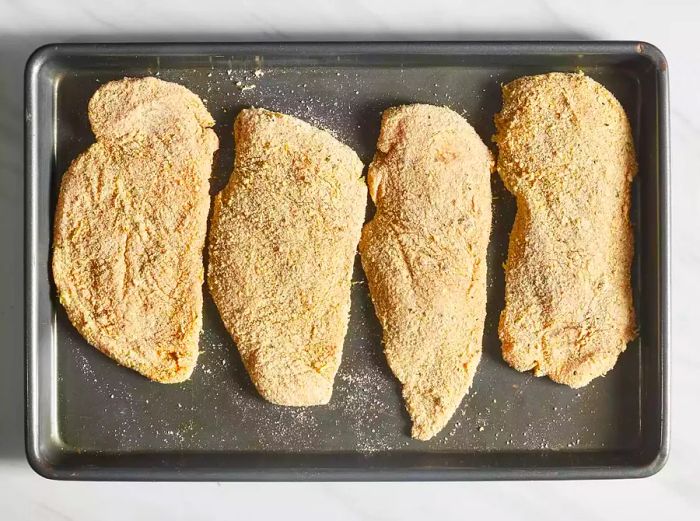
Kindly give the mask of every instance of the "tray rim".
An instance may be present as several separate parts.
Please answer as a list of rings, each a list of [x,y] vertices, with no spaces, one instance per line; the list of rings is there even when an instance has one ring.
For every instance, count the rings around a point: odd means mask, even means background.
[[[668,460],[670,448],[670,347],[671,343],[670,256],[670,142],[668,64],[664,54],[654,45],[641,41],[471,41],[279,42],[106,43],[59,43],[42,45],[29,56],[25,69],[24,180],[25,226],[24,244],[25,264],[24,280],[25,292],[25,449],[28,463],[35,472],[48,479],[75,480],[173,481],[178,480],[203,481],[386,481],[594,479],[648,477],[660,471]],[[464,468],[354,467],[334,467],[320,466],[296,469],[289,467],[239,468],[198,468],[173,462],[169,465],[153,468],[120,466],[84,467],[77,470],[54,467],[39,446],[38,428],[39,422],[35,391],[39,385],[37,371],[37,266],[35,260],[37,220],[36,184],[40,171],[37,162],[36,119],[32,117],[37,108],[37,74],[46,63],[63,54],[96,56],[113,54],[166,55],[174,54],[193,55],[218,52],[259,52],[296,53],[302,50],[340,54],[401,54],[480,55],[489,56],[565,54],[626,54],[646,57],[657,76],[658,145],[659,303],[660,436],[658,445],[637,464],[609,466],[604,465],[553,467]]]

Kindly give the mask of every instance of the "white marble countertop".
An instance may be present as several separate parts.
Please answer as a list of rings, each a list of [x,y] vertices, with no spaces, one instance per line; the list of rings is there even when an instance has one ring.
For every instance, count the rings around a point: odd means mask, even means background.
[[[25,520],[218,519],[254,517],[357,519],[468,518],[603,519],[621,516],[631,519],[688,519],[700,516],[700,452],[695,442],[700,423],[697,404],[700,351],[694,346],[699,307],[694,299],[700,294],[700,229],[697,217],[700,204],[700,177],[694,172],[700,162],[700,76],[696,48],[700,3],[691,0],[683,2],[605,1],[492,0],[480,3],[439,0],[426,2],[392,1],[209,1],[173,0],[159,3],[142,0],[49,2],[29,0],[0,0],[0,227],[3,246],[0,250],[0,330],[2,361],[0,365],[0,520]],[[206,483],[76,483],[48,481],[33,473],[25,461],[23,443],[23,125],[23,66],[30,52],[43,43],[79,41],[376,40],[405,40],[538,39],[646,40],[660,47],[670,63],[672,111],[673,328],[672,425],[671,457],[666,467],[656,476],[642,480],[578,482],[264,484]]]

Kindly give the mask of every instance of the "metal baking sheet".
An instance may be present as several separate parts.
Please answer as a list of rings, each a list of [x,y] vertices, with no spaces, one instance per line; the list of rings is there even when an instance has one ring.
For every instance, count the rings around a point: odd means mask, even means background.
[[[669,249],[668,99],[666,61],[655,47],[638,42],[543,43],[215,44],[54,45],[41,48],[30,58],[26,71],[26,396],[27,456],[35,470],[46,477],[63,479],[296,480],[530,479],[636,477],[651,475],[663,467],[668,451]],[[609,88],[624,105],[634,131],[640,167],[634,186],[633,220],[635,232],[634,290],[640,333],[607,376],[578,391],[510,369],[501,359],[496,323],[503,304],[503,264],[515,201],[493,175],[494,219],[489,255],[488,313],[483,340],[484,354],[470,392],[444,430],[430,442],[412,441],[397,382],[388,369],[381,349],[381,331],[373,312],[359,258],[355,268],[350,325],[333,397],[328,407],[283,408],[259,399],[206,290],[200,361],[190,381],[180,385],[159,385],[121,367],[89,346],[71,325],[57,299],[50,272],[51,227],[60,178],[74,157],[94,141],[86,115],[87,100],[102,83],[127,76],[153,76],[183,84],[202,98],[215,119],[221,147],[214,161],[211,194],[223,188],[233,166],[232,120],[241,108],[253,105],[292,114],[328,130],[356,150],[366,164],[373,158],[382,110],[396,104],[418,102],[445,104],[464,115],[490,147],[494,114],[501,108],[500,84],[526,74],[582,70]]]

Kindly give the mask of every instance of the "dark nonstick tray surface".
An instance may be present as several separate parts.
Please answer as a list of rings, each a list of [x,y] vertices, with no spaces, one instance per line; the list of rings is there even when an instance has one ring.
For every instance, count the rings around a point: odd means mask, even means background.
[[[668,99],[666,61],[655,47],[640,43],[500,43],[214,44],[57,45],[40,48],[29,60],[26,72],[26,240],[27,458],[44,477],[71,479],[301,480],[506,479],[642,477],[661,469],[668,453],[669,243]],[[633,126],[640,168],[634,187],[633,220],[635,232],[634,290],[640,333],[608,375],[577,391],[509,368],[501,359],[496,323],[503,305],[503,263],[516,205],[495,174],[493,178],[494,218],[489,255],[488,313],[483,342],[484,355],[469,393],[444,431],[428,443],[412,440],[397,381],[389,371],[382,352],[381,335],[358,258],[355,268],[350,325],[333,397],[328,407],[284,408],[259,399],[206,289],[200,361],[190,381],[176,386],[153,383],[115,363],[87,344],[70,324],[56,296],[50,270],[51,229],[60,179],[72,160],[94,141],[85,111],[91,94],[103,83],[126,76],[153,76],[183,84],[201,97],[216,120],[221,147],[215,159],[210,192],[215,195],[227,181],[233,162],[232,122],[239,110],[252,105],[290,113],[328,130],[357,151],[366,164],[373,158],[382,110],[396,104],[419,102],[447,105],[465,116],[490,147],[494,115],[501,107],[500,84],[525,74],[582,70],[609,88],[623,104]]]

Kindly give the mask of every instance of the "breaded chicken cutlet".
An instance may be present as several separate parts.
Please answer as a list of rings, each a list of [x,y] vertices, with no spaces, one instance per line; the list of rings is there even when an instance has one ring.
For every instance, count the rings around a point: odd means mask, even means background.
[[[548,375],[552,380],[577,388],[610,371],[626,344],[636,336],[630,272],[633,255],[633,239],[629,216],[631,184],[637,169],[631,129],[622,106],[603,86],[582,74],[554,73],[517,79],[503,87],[503,109],[495,118],[499,151],[498,170],[506,186],[517,198],[517,212],[511,235],[506,268],[506,305],[501,317],[499,331],[504,359],[518,371],[534,370],[536,376]]]
[[[377,316],[382,326],[384,349],[390,368],[401,382],[406,406],[413,423],[412,437],[423,440],[430,439],[446,425],[471,385],[481,354],[482,338],[486,309],[486,255],[491,225],[491,199],[490,178],[493,162],[490,152],[467,121],[449,108],[418,104],[390,108],[384,112],[375,158],[369,168],[368,183],[371,196],[377,207],[376,215],[363,229],[359,250]]]
[[[219,144],[211,128],[214,122],[199,98],[184,87],[152,78],[126,78],[101,86],[89,102],[88,115],[97,142],[75,159],[62,179],[55,217],[52,268],[59,297],[71,321],[88,342],[113,359],[155,381],[166,383],[180,382],[189,378],[196,363],[201,326],[203,267],[202,257],[209,204],[209,180],[213,155]]]
[[[210,234],[208,284],[224,323],[234,340],[247,370],[260,395],[274,404],[300,406],[325,404],[330,400],[349,319],[351,279],[356,248],[365,214],[366,187],[362,177],[363,164],[354,152],[329,134],[293,117],[260,109],[246,109],[239,114],[234,125],[236,152],[234,171],[227,186],[216,196]]]

